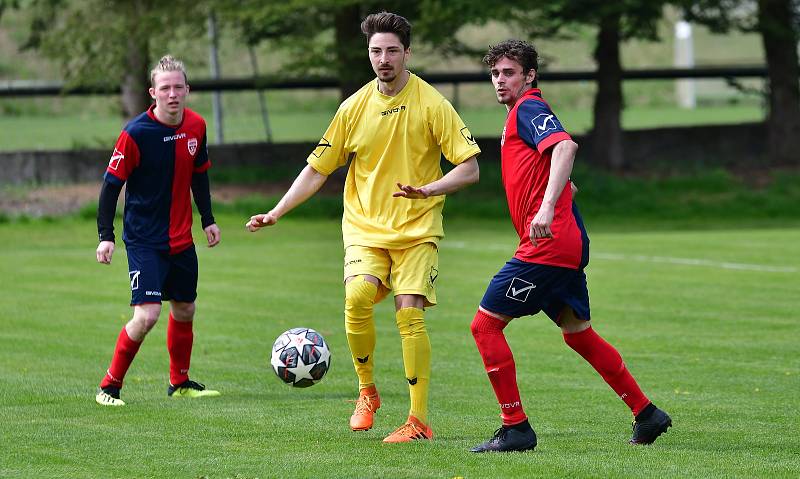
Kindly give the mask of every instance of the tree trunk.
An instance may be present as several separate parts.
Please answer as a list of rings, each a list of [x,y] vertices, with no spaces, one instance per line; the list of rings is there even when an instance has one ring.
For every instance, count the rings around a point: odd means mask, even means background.
[[[797,49],[798,33],[794,25],[795,15],[791,7],[791,0],[758,0],[759,28],[763,42],[767,64],[769,84],[769,112],[767,121],[768,131],[768,162],[780,164],[800,164],[800,90],[798,86],[799,74]]]
[[[125,72],[122,79],[121,90],[122,114],[126,122],[142,112],[148,109],[152,101],[148,93],[150,85],[149,78],[149,37],[143,30],[142,24],[144,16],[149,5],[147,1],[135,1],[133,2],[122,2],[121,7],[125,13],[125,21],[129,34],[126,41],[126,49],[124,62]]]
[[[619,31],[619,17],[610,15],[601,19],[597,39],[597,44],[594,55],[597,66],[597,90],[594,103],[594,120],[592,136],[591,158],[594,163],[615,169],[621,169],[625,166],[622,143],[621,111],[622,107],[622,74],[619,47],[620,40]]]
[[[343,101],[375,76],[371,68],[367,51],[367,42],[365,36],[361,33],[360,26],[364,16],[359,4],[352,4],[337,8],[334,21],[335,29],[335,43],[337,62],[336,68],[340,87],[340,99]]]

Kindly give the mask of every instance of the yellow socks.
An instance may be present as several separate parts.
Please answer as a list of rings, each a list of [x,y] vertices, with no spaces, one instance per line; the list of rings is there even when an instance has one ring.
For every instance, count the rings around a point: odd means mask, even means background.
[[[403,357],[405,372],[409,385],[411,404],[410,414],[427,425],[429,378],[430,380],[431,347],[429,337],[425,327],[423,309],[409,307],[398,310],[396,314],[396,321],[401,336]]]
[[[359,379],[359,390],[374,384],[373,371],[374,362],[372,356],[376,342],[376,337],[373,313],[374,302],[378,287],[367,281],[360,275],[345,285],[345,328],[348,342],[356,372]]]

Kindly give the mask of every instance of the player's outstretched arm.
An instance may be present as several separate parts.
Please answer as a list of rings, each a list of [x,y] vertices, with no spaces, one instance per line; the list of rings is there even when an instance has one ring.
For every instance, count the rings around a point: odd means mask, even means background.
[[[395,197],[403,197],[411,199],[419,199],[426,198],[430,196],[444,195],[452,193],[461,189],[471,184],[477,183],[479,179],[479,169],[477,158],[473,156],[455,167],[441,178],[424,186],[418,187],[397,183],[399,190],[392,195]]]
[[[555,205],[570,177],[578,145],[571,140],[563,140],[556,144],[553,148],[548,182],[542,203],[539,210],[532,220],[529,233],[531,242],[535,248],[537,244],[536,238],[552,237],[551,225],[553,220]]]
[[[262,227],[274,225],[278,220],[282,216],[304,202],[318,191],[329,177],[319,172],[310,165],[307,165],[296,178],[289,189],[275,207],[267,213],[256,214],[252,216],[245,226],[249,231],[253,232],[257,231]]]

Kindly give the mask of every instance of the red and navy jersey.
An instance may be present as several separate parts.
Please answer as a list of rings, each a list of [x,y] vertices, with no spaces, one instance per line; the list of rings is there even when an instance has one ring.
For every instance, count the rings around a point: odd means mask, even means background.
[[[553,221],[551,225],[552,238],[537,239],[536,248],[530,241],[530,224],[541,206],[550,175],[552,147],[561,141],[572,139],[543,98],[539,89],[534,88],[527,91],[508,113],[501,143],[502,178],[512,221],[520,239],[519,245],[514,257],[526,262],[577,269],[583,268],[588,261],[588,240],[580,216],[572,202],[572,192],[569,185],[565,186],[555,205]]]
[[[191,233],[192,219],[191,186],[193,174],[205,172],[210,166],[206,144],[206,126],[203,118],[189,109],[185,109],[182,124],[175,126],[166,125],[158,121],[153,111],[154,106],[130,121],[120,134],[104,176],[105,181],[118,185],[126,184],[123,236],[126,245],[148,247],[178,253],[194,244]]]

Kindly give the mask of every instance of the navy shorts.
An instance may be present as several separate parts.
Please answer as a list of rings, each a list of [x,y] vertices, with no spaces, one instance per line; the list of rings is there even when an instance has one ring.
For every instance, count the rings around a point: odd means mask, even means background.
[[[197,255],[193,244],[191,247],[179,253],[172,255],[167,251],[141,247],[127,247],[131,293],[131,305],[137,305],[145,303],[159,303],[164,300],[173,300],[181,302],[194,302],[197,296],[198,268]]]
[[[480,304],[486,310],[516,318],[544,311],[550,319],[557,323],[559,315],[565,306],[570,306],[579,319],[590,320],[590,310],[585,271],[560,267],[528,263],[512,257],[492,279]]]

